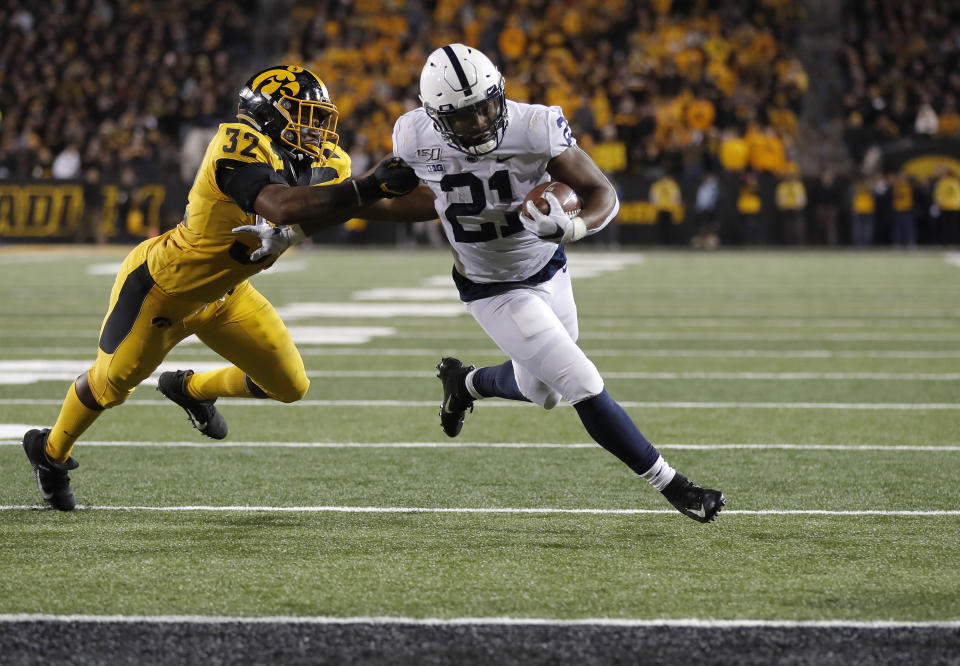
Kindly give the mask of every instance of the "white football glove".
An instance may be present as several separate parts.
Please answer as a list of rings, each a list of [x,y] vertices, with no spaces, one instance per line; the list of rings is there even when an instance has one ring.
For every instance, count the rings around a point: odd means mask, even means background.
[[[261,240],[261,246],[252,252],[249,257],[251,261],[256,261],[271,255],[282,253],[291,246],[302,243],[305,239],[305,235],[299,225],[283,225],[277,226],[270,223],[258,214],[254,225],[246,225],[234,228],[231,231],[236,234],[250,234],[255,235]]]
[[[525,210],[521,211],[520,219],[526,229],[543,240],[559,243],[578,241],[588,233],[585,224],[579,216],[571,218],[564,212],[560,203],[553,193],[547,192],[544,197],[550,206],[548,213],[541,213],[532,200],[527,203]]]

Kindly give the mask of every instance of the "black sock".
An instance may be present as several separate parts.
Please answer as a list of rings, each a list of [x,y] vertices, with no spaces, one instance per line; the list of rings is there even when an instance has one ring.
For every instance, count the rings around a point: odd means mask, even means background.
[[[612,399],[605,389],[600,394],[573,405],[587,431],[595,441],[626,464],[636,473],[642,475],[650,470],[660,458],[659,452],[646,439],[621,406]]]
[[[498,397],[512,400],[529,401],[520,391],[516,381],[512,362],[508,360],[504,363],[499,365],[480,368],[473,374],[472,381],[474,389],[481,397]]]

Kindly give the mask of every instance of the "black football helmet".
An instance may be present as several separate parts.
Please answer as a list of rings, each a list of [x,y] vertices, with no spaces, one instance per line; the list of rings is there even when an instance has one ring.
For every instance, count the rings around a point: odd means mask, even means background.
[[[274,140],[286,145],[297,155],[301,154],[324,163],[337,145],[339,138],[337,132],[338,110],[331,100],[324,82],[312,72],[298,65],[278,65],[266,69],[252,76],[240,91],[237,116]]]

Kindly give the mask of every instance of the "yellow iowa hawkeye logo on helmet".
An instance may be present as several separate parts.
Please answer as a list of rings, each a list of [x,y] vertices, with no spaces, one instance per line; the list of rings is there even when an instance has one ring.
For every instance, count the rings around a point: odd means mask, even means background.
[[[254,91],[271,96],[278,90],[292,97],[296,97],[300,90],[300,85],[296,80],[296,74],[303,72],[303,67],[292,65],[282,69],[278,68],[265,71],[255,78],[250,87]]]

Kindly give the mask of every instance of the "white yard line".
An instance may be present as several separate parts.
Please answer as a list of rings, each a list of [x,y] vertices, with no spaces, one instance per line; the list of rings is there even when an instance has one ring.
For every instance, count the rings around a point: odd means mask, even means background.
[[[259,616],[150,615],[24,614],[0,614],[0,622],[92,623],[225,624],[293,624],[326,625],[353,624],[449,626],[474,625],[513,626],[539,625],[550,626],[581,626],[586,625],[628,627],[690,627],[716,629],[739,628],[848,628],[871,629],[924,628],[960,628],[960,620],[930,621],[868,620],[789,620],[739,619],[732,620],[689,618],[573,618],[487,617],[433,618],[393,616]]]
[[[934,373],[906,372],[704,372],[695,371],[679,372],[615,372],[601,372],[606,379],[655,380],[687,380],[798,381],[845,381],[852,380],[875,381],[960,381],[960,372]],[[76,361],[25,359],[21,360],[0,360],[0,384],[23,384],[44,381],[62,381],[71,380],[90,366],[90,361]],[[435,379],[437,374],[435,370],[313,370],[305,373],[312,378],[411,379]],[[224,367],[228,362],[192,361],[186,362],[196,372]],[[154,383],[160,372],[179,368],[186,363],[165,362],[151,377]]]
[[[675,509],[571,509],[540,507],[388,507],[362,506],[228,506],[192,505],[166,506],[78,505],[78,510],[115,511],[184,512],[204,512],[225,513],[248,512],[287,513],[344,513],[407,514],[425,513],[440,514],[523,514],[546,515],[629,515],[652,514],[675,515]],[[842,516],[848,517],[867,516],[935,517],[950,516],[960,516],[960,510],[859,510],[839,511],[835,510],[766,509],[762,510],[724,510],[721,515],[753,515],[757,516],[774,515],[790,516],[807,515]],[[35,505],[0,505],[0,511],[47,510],[47,506]]]
[[[620,406],[633,408],[688,409],[808,409],[847,410],[960,410],[960,403],[823,403],[801,402],[662,402],[620,401]],[[438,401],[366,400],[303,400],[290,404],[267,400],[227,399],[218,400],[219,405],[234,405],[248,407],[431,407],[437,407]],[[62,399],[15,399],[0,399],[0,406],[19,405],[62,405]],[[491,401],[483,403],[483,408],[525,408],[534,407],[531,403],[511,401]],[[157,399],[133,399],[124,404],[135,406],[146,406],[171,405],[169,401]]]
[[[81,440],[82,447],[161,448],[197,448],[201,449],[220,448],[239,448],[374,449],[441,448],[458,449],[471,448],[502,449],[602,449],[595,443],[505,442],[455,442],[451,441],[427,442],[300,442],[278,441],[267,442],[221,441],[91,441]],[[960,445],[849,445],[762,443],[709,444],[657,443],[657,448],[661,450],[688,450],[707,451],[730,450],[785,450],[808,451],[889,452],[960,452]],[[21,439],[0,439],[0,446],[21,446]],[[24,432],[32,426],[24,426],[18,430]]]
[[[714,350],[706,349],[635,349],[588,349],[587,354],[592,357],[607,357],[611,356],[679,358],[693,357],[716,358],[868,358],[921,359],[960,358],[960,350],[840,350],[818,349],[785,350],[751,349]],[[503,352],[494,348],[461,349],[457,348],[372,348],[368,347],[344,348],[300,345],[300,353],[305,356],[424,356],[437,359],[441,356],[454,353],[462,357],[484,356],[503,357]],[[2,353],[9,354],[89,355],[91,364],[96,347],[93,343],[90,347],[4,347]],[[175,348],[174,355],[202,356],[216,357],[216,353],[204,347],[188,346]]]

